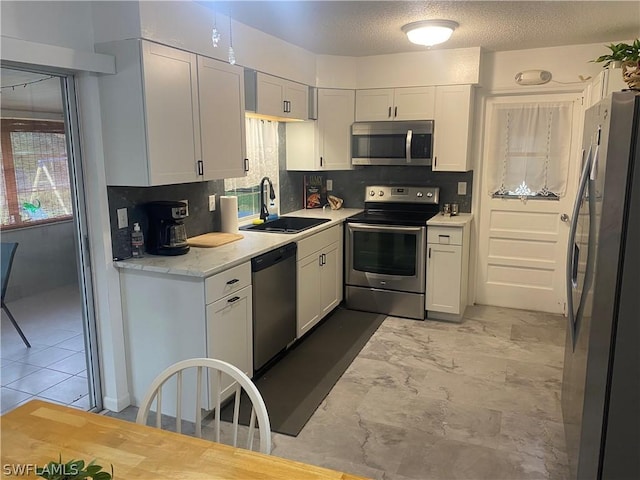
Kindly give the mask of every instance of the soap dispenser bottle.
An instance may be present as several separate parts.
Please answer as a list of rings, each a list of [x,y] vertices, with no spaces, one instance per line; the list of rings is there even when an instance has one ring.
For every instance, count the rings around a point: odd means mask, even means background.
[[[140,258],[144,256],[144,237],[140,227],[139,223],[134,223],[132,235],[131,239],[132,253],[132,258]]]

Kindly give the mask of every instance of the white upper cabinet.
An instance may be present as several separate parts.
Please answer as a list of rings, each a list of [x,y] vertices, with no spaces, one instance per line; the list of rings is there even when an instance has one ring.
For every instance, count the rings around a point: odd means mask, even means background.
[[[237,178],[245,175],[244,162],[246,155],[246,145],[244,111],[244,82],[243,69],[239,67],[205,57],[198,56],[200,123],[203,166],[203,179],[208,180],[224,178]]]
[[[356,91],[356,107],[355,120],[359,121],[432,120],[434,116],[434,109],[435,87],[422,87],[392,88],[386,89],[365,89]]]
[[[100,77],[100,90],[107,185],[148,186],[191,182],[231,176],[241,176],[244,172],[244,91],[242,69],[176,49],[146,41],[134,39],[97,45],[95,50],[116,56],[117,74]]]
[[[347,170],[352,168],[350,148],[351,126],[354,120],[354,108],[355,94],[353,90],[333,89],[317,89],[317,121],[287,123],[286,145],[287,165],[287,170],[303,170],[307,171],[330,170]]]
[[[256,100],[255,111],[257,114],[294,119],[308,119],[308,86],[284,79],[265,74],[261,72],[256,72]]]
[[[621,69],[611,69],[607,68],[602,70],[592,81],[587,88],[587,96],[586,109],[609,95],[610,93],[628,88],[627,84],[624,82]]]
[[[432,167],[433,171],[467,171],[471,169],[470,149],[471,143],[471,131],[473,108],[473,87],[469,85],[453,85],[451,86],[440,86],[436,87],[434,125],[434,155]]]

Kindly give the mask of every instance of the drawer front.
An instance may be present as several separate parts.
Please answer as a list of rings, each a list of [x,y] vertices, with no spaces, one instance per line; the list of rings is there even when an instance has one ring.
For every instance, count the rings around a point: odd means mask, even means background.
[[[430,244],[457,245],[462,245],[463,231],[463,227],[433,227],[429,226],[427,229],[427,243]]]
[[[336,225],[332,227],[306,238],[300,240],[297,244],[297,259],[300,260],[324,248],[330,244],[340,241],[342,237],[342,225]]]
[[[205,299],[207,305],[214,302],[225,296],[229,295],[251,284],[251,266],[249,261],[245,263],[237,266],[208,278],[205,281]]]

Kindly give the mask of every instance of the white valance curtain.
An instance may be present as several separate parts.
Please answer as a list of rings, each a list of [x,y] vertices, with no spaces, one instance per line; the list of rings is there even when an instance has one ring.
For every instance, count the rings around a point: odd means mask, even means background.
[[[275,188],[278,178],[278,146],[279,142],[278,129],[278,122],[265,120],[254,118],[245,118],[247,157],[249,160],[249,170],[246,176],[234,179],[229,179],[225,180],[225,190],[231,190],[257,187],[260,181],[264,176],[268,176],[272,181]]]
[[[565,195],[570,155],[573,107],[573,102],[557,102],[553,103],[508,103],[495,105],[488,131],[493,132],[488,145],[490,175],[489,194],[496,196],[515,196],[523,198],[557,198]]]

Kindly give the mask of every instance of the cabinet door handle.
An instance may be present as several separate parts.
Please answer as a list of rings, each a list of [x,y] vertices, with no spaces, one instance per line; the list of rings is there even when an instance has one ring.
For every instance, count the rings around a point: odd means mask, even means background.
[[[238,282],[240,280],[239,279],[235,279],[235,278],[226,282],[228,286],[229,285],[232,285]]]
[[[399,107],[395,106],[394,111],[394,118],[398,116],[397,115],[398,108]]]
[[[320,160],[320,165],[322,168],[323,164],[323,158],[321,155]]]
[[[250,159],[246,158],[244,160],[244,171],[247,172],[249,171],[249,160]]]
[[[391,118],[391,106],[389,106],[388,109],[388,117]]]
[[[203,166],[203,162],[202,160],[198,160],[197,163],[197,167],[198,175],[200,175],[200,176],[204,175]]]
[[[323,253],[322,256],[322,264],[323,266],[326,265],[326,254]]]
[[[434,159],[433,163],[433,167],[436,167],[437,165],[437,156],[435,156]]]
[[[283,102],[283,112],[286,113],[287,113],[287,102],[285,99]]]
[[[428,258],[431,258],[431,248],[429,248],[428,251]]]
[[[319,266],[322,266],[323,265],[322,260],[322,254],[320,254],[318,258],[319,260]]]
[[[233,303],[240,299],[240,297],[239,296],[235,296],[233,297],[229,299],[228,298],[228,303]]]

